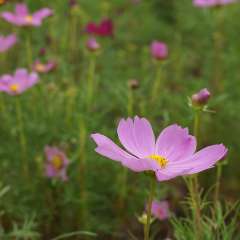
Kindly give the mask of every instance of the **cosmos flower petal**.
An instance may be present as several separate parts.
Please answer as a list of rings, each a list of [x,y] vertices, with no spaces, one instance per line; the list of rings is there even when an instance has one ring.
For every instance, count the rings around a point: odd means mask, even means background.
[[[187,161],[189,166],[190,166],[193,168],[186,173],[188,174],[192,174],[200,172],[208,169],[213,167],[216,163],[218,161],[225,157],[225,154],[226,156],[228,150],[227,149],[223,144],[216,144],[218,145],[214,145],[206,147],[196,153]]]
[[[128,120],[122,119],[120,121],[117,130],[118,136],[121,143],[125,148],[128,151],[134,155],[140,157],[142,157],[141,153],[141,150],[139,151],[135,138],[134,131],[134,124],[132,119],[130,118],[126,119]]]
[[[160,220],[164,220],[169,218],[170,217],[169,206],[168,201],[158,201],[154,200],[152,203],[151,210],[152,215],[158,219]]]
[[[141,153],[142,157],[145,157],[150,155],[154,152],[155,148],[155,137],[150,123],[144,118],[135,117],[134,120],[134,134],[136,142],[138,148],[140,153]]]
[[[123,166],[124,166],[130,169],[131,170],[136,172],[149,171],[151,170],[154,171],[153,167],[151,163],[152,161],[147,160],[149,159],[142,159],[133,157],[131,158],[126,158],[121,161]]]
[[[196,148],[196,141],[195,137],[188,134],[188,129],[184,128],[181,127],[175,124],[176,125],[171,125],[163,130],[159,136],[156,143],[156,150],[155,150],[158,155],[166,157],[169,161],[177,161],[190,156],[195,152]]]
[[[11,22],[9,23],[14,23],[14,25],[17,20],[17,18],[13,13],[9,12],[3,12],[1,15],[2,18],[6,21]]]
[[[16,4],[15,11],[16,14],[20,16],[24,16],[28,15],[28,10],[27,5],[23,3],[18,3],[20,4]]]
[[[53,13],[54,12],[50,9],[48,8],[44,8],[39,10],[33,14],[33,18],[37,19],[41,22],[44,18],[51,16]]]
[[[97,145],[97,149],[96,147],[95,151],[104,156],[116,161],[120,161],[121,162],[127,158],[129,159],[134,157],[116,145],[112,140],[103,135],[96,133],[97,134],[92,134],[91,137],[95,142]]]

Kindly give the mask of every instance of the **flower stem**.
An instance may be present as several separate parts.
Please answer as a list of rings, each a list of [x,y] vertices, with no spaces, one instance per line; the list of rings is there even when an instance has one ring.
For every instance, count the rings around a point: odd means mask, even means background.
[[[199,188],[198,177],[196,173],[192,178],[191,181],[191,186],[190,184],[191,191],[190,191],[193,207],[194,225],[195,223],[196,238],[197,240],[201,239],[201,211],[200,207],[201,203],[201,197],[199,193]],[[199,135],[200,125],[200,120],[201,110],[197,110],[195,111],[194,122],[194,135],[196,138],[199,145],[200,139]]]
[[[27,63],[29,70],[31,69],[32,65],[32,52],[31,37],[31,32],[29,32],[27,36],[26,43],[27,59]]]
[[[224,87],[224,81],[223,83],[224,78],[222,75],[223,72],[222,71],[221,64],[222,66],[222,52],[223,38],[222,29],[223,23],[224,21],[222,17],[222,13],[220,8],[218,8],[214,10],[215,16],[214,14],[215,22],[215,31],[213,34],[213,41],[214,49],[213,53],[214,53],[213,61],[214,65],[213,68],[214,70],[213,82],[212,84],[214,88],[218,91],[223,91]]]
[[[151,213],[151,209],[154,196],[155,192],[156,184],[154,177],[151,177],[150,187],[149,198],[147,206],[147,221],[145,225],[144,226],[144,240],[149,240],[150,238],[150,233]]]
[[[90,110],[92,102],[92,98],[94,93],[94,79],[96,63],[96,56],[93,54],[94,55],[90,56],[90,59],[88,71],[88,75],[87,90],[87,109]]]
[[[85,220],[88,219],[88,209],[87,202],[88,195],[87,197],[86,180],[86,151],[85,153],[86,145],[86,141],[87,131],[84,120],[82,118],[80,121],[80,128],[79,126],[80,134],[80,146],[79,151],[80,155],[79,168],[79,184],[81,188],[80,189],[80,203],[81,201],[80,210],[80,223],[82,227],[82,228],[86,229],[88,225],[88,222]]]
[[[219,198],[220,182],[221,177],[222,173],[222,166],[220,162],[217,166],[216,182],[215,192],[214,194],[214,198],[215,210],[217,210],[217,207]]]
[[[19,137],[20,144],[22,153],[23,167],[23,172],[26,177],[28,177],[28,166],[27,157],[26,138],[24,132],[23,119],[22,114],[22,110],[19,98],[20,97],[16,96],[16,112],[18,125]]]
[[[158,62],[156,65],[156,73],[155,80],[153,84],[152,93],[151,103],[154,103],[156,100],[158,98],[161,85],[162,81],[161,77],[162,73],[162,68],[160,64]]]

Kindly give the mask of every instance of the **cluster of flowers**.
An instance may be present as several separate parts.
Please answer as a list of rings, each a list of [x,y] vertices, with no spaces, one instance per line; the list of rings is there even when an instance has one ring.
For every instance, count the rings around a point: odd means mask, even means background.
[[[122,119],[118,125],[117,132],[119,139],[126,150],[119,148],[112,140],[101,134],[97,133],[90,135],[97,145],[96,152],[115,161],[120,163],[131,170],[137,172],[149,171],[154,172],[158,181],[165,181],[180,176],[190,175],[201,172],[212,167],[227,154],[227,150],[223,144],[212,145],[196,152],[196,138],[188,133],[188,128],[183,128],[175,124],[168,127],[163,130],[156,140],[151,126],[147,119],[136,117],[133,119]],[[6,74],[0,77],[0,90],[11,95],[16,95],[20,94],[38,82],[39,78],[36,72],[48,72],[56,66],[53,62],[42,64],[38,59],[32,67],[34,72],[30,73],[25,69],[17,69],[14,75]],[[25,4],[17,4],[14,13],[10,12],[3,12],[0,16],[8,22],[20,27],[40,26],[45,18],[52,15],[53,11],[48,8],[44,8],[32,14],[31,14]],[[67,168],[70,162],[63,151],[56,147],[46,146],[45,151],[47,160],[46,165],[46,175],[50,178],[56,177],[64,181],[67,181]],[[86,27],[86,32],[91,35],[86,44],[87,48],[92,51],[97,51],[101,45],[97,42],[96,37],[114,36],[114,28],[112,20],[108,19],[104,19],[98,24],[91,21]],[[153,41],[150,47],[152,57],[157,60],[165,60],[168,56],[168,48],[165,43],[157,41]],[[169,215],[167,202],[162,202],[154,201],[152,204],[152,213],[156,218],[163,219],[167,218]],[[0,52],[6,51],[10,48],[18,41],[15,33],[8,36],[0,36]],[[201,106],[206,104],[210,96],[210,94],[206,88],[191,97],[193,105]],[[218,6],[234,2],[234,0],[193,0],[194,5],[201,7]]]

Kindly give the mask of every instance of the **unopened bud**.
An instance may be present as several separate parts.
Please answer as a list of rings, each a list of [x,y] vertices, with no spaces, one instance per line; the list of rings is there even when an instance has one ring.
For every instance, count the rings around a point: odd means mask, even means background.
[[[192,95],[191,100],[192,100],[192,104],[195,106],[203,106],[207,104],[209,100],[210,96],[211,98],[211,93],[209,92],[207,88],[205,88],[201,90],[197,93]]]
[[[100,45],[96,40],[95,38],[92,38],[88,39],[88,40],[86,44],[86,46],[90,51],[94,51],[93,52],[98,50],[99,48],[100,50]]]
[[[130,79],[128,82],[128,87],[133,90],[140,88],[139,87],[139,81],[136,79]]]

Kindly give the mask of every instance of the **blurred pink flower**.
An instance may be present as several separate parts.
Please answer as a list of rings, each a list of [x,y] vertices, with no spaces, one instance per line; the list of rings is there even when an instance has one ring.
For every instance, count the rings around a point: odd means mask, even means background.
[[[33,71],[40,73],[47,73],[55,69],[57,65],[56,62],[52,61],[49,61],[45,64],[42,63],[38,60],[36,60],[33,65],[32,67]]]
[[[195,94],[193,94],[191,98],[193,105],[200,106],[206,105],[208,103],[210,96],[211,98],[211,93],[209,92],[207,88],[205,88],[201,90]]]
[[[152,202],[151,212],[154,217],[160,220],[164,220],[169,218],[170,217],[169,206],[168,202],[166,201],[156,201],[156,200]]]
[[[11,95],[18,95],[22,93],[29,88],[30,88],[38,82],[39,80],[37,73],[33,72],[32,73],[28,73],[26,69],[17,69],[14,75],[10,75],[6,74],[0,77],[0,91],[5,92]]]
[[[67,168],[69,164],[69,161],[64,152],[59,149],[56,147],[54,147],[46,146],[44,151],[47,159],[45,167],[45,175],[50,178],[59,178],[63,181],[65,181],[68,179],[67,176]]]
[[[95,51],[99,49],[100,48],[100,44],[97,42],[95,38],[91,38],[89,39],[88,39],[86,43],[86,47],[91,51]]]
[[[98,26],[95,22],[92,22],[88,23],[86,27],[86,32],[90,34],[93,34],[99,36],[113,36],[113,32],[114,28],[113,23],[111,19],[103,19]]]
[[[7,51],[9,49],[17,42],[17,38],[15,34],[10,34],[12,35],[5,36],[7,37],[3,36],[0,35],[0,53],[3,52]]]
[[[4,20],[17,26],[40,26],[42,23],[43,19],[52,15],[53,13],[53,11],[52,10],[48,8],[44,8],[39,10],[32,14],[30,14],[28,10],[27,5],[23,3],[18,3],[20,4],[16,4],[15,11],[14,13],[10,12],[7,11],[2,13],[1,16]]]
[[[195,153],[196,149],[196,140],[194,136],[189,135],[187,128],[183,128],[175,124],[164,129],[156,140],[150,123],[144,118],[140,118],[136,116],[134,119],[128,118],[127,120],[123,119],[119,123],[117,131],[118,135],[120,141],[127,151],[125,151],[116,145],[115,143],[105,136],[97,133],[90,135],[97,145],[96,152],[102,155],[120,163],[133,171],[139,172],[146,171],[154,171],[158,181],[165,181],[180,176],[194,174],[213,167],[217,161],[223,158],[226,154],[227,150],[223,144],[209,146]]]
[[[236,2],[236,0],[193,0],[193,4],[198,7],[210,7],[224,5],[231,3]]]
[[[150,48],[151,49],[151,53],[152,57],[158,60],[163,60],[167,58],[168,56],[168,48],[166,44],[162,42],[157,41],[153,41]]]

